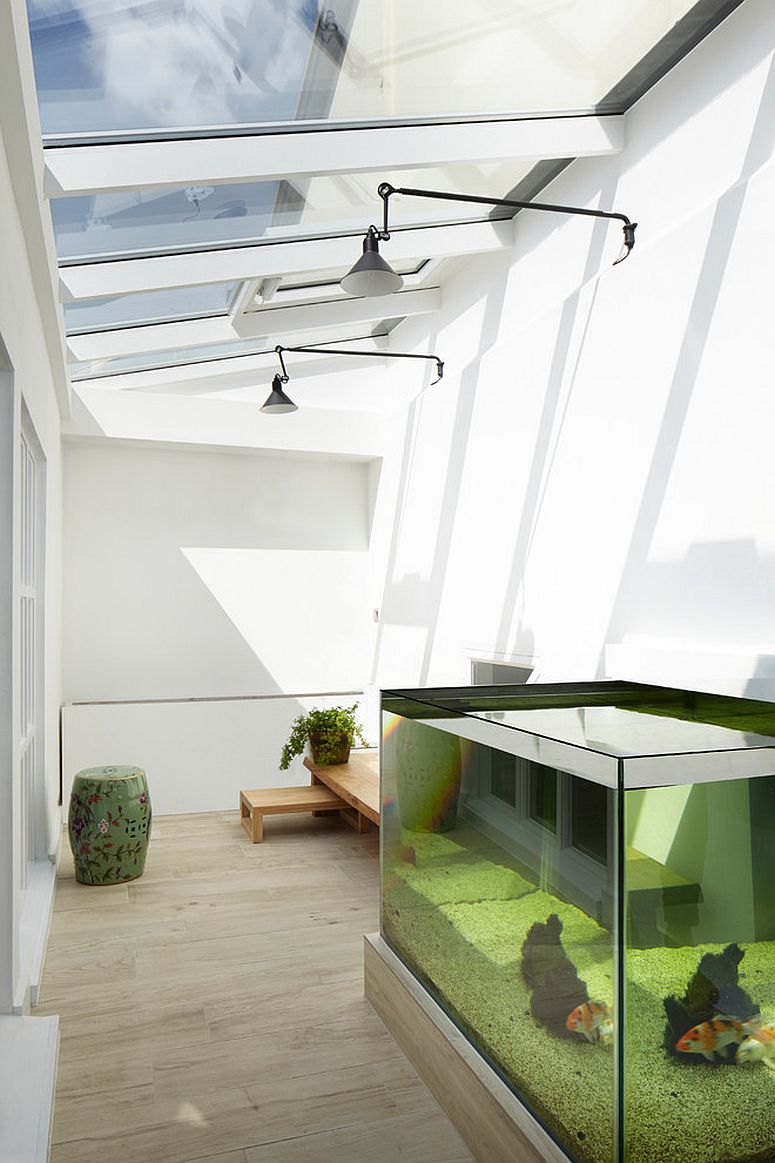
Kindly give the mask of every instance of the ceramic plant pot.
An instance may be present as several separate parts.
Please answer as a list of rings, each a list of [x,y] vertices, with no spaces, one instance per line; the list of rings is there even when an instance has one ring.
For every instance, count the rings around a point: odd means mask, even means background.
[[[144,869],[151,826],[152,812],[145,773],[140,768],[127,766],[85,768],[74,777],[70,800],[68,826],[70,844],[75,864],[76,881],[83,884],[104,885],[126,882],[141,876]]]

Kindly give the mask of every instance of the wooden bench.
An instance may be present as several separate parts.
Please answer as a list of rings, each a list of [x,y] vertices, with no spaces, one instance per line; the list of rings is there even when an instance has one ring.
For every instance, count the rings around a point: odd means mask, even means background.
[[[263,842],[263,821],[265,815],[305,812],[315,813],[347,808],[345,802],[335,793],[325,786],[313,785],[312,786],[249,790],[240,792],[240,801],[241,823],[254,843]]]
[[[336,812],[361,834],[368,831],[380,823],[379,794],[379,753],[377,749],[352,750],[349,763],[331,766],[319,766],[306,757],[304,763],[311,773],[311,784],[307,786],[249,790],[240,792],[241,823],[254,843],[263,842],[263,819],[267,815],[301,812],[311,812],[314,816]]]
[[[311,771],[312,786],[325,786],[341,798],[347,806],[341,809],[339,815],[359,832],[363,833],[380,824],[379,767],[379,751],[375,749],[352,750],[348,764],[320,766],[307,757],[303,764]]]

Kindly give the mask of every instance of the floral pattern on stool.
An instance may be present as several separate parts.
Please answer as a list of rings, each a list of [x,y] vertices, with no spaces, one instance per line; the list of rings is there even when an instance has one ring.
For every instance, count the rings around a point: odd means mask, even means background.
[[[74,778],[70,800],[68,826],[70,844],[74,859],[76,879],[79,883],[94,885],[116,884],[135,879],[143,874],[151,828],[152,813],[145,772],[141,768],[130,766],[84,768]]]

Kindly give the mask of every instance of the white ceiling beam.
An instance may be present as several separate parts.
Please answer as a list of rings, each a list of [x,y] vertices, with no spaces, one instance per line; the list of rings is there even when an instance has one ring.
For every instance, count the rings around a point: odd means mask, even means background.
[[[361,253],[361,237],[350,236],[216,250],[196,253],[92,263],[60,268],[60,296],[63,302],[175,287],[305,273],[326,268],[349,267]],[[382,252],[390,263],[427,258],[443,258],[502,250],[514,244],[514,220],[508,219],[392,232],[390,241],[383,245]]]
[[[273,345],[287,335],[360,324],[386,319],[426,314],[440,310],[441,292],[437,287],[366,299],[350,299],[324,303],[262,309],[232,321],[227,316],[117,329],[71,336],[67,339],[72,362],[106,359],[128,355],[251,338],[265,337]]]
[[[92,378],[80,382],[109,391],[139,391],[163,394],[195,395],[242,388],[251,386],[271,368],[272,373],[278,369],[277,354],[273,350],[229,359],[219,359],[195,364],[180,364],[159,368]],[[389,336],[373,336],[354,338],[344,328],[328,334],[325,342],[329,345],[342,345],[367,352],[386,352],[389,348]],[[338,370],[347,358],[328,355],[323,359],[320,354],[294,355],[294,376],[320,374]],[[350,370],[374,365],[373,357],[365,356],[361,359],[350,357],[343,370]],[[289,347],[309,336],[285,336]]]
[[[337,325],[373,322],[385,319],[427,314],[439,311],[441,304],[441,292],[439,288],[429,288],[369,298],[353,298],[294,306],[269,308],[247,313],[232,322],[238,336],[245,338],[266,335],[274,337],[278,334],[323,329]]]
[[[606,116],[578,116],[413,126],[391,126],[148,142],[75,146],[46,149],[45,193],[50,197],[84,195],[141,189],[298,178],[339,173],[358,173],[374,170],[390,171],[459,164],[462,158],[468,165],[508,159],[555,158],[601,155],[621,151],[625,141],[625,123],[623,115]]]

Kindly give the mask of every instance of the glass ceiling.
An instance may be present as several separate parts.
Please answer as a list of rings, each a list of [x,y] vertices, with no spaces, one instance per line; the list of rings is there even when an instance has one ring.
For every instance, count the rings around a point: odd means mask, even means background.
[[[236,300],[243,310],[329,301],[340,298],[338,262],[346,262],[351,234],[359,238],[381,213],[378,182],[529,200],[572,158],[504,158],[485,164],[467,159],[434,168],[402,168],[393,143],[390,168],[297,176],[308,168],[290,155],[287,176],[244,173],[246,182],[219,181],[216,142],[175,140],[306,130],[281,144],[303,152],[308,132],[355,123],[366,131],[390,123],[530,118],[623,111],[742,0],[494,0],[448,0],[443,4],[413,0],[26,0],[44,144],[82,162],[66,148],[89,142],[103,162],[117,141],[171,139],[163,149],[188,151],[192,186],[155,187],[152,174],[138,167],[137,189],[121,189],[122,181],[75,181],[67,188],[90,193],[49,198],[60,266],[82,268],[62,278],[91,296],[124,287],[126,293],[66,303],[64,311],[68,335],[115,331],[88,348],[106,357],[71,365],[73,380],[263,351],[268,340],[244,339],[181,349],[122,355],[121,329],[225,315]],[[509,215],[507,210],[397,196],[390,202],[391,227],[407,231]],[[411,286],[428,286],[438,267],[427,256],[451,254],[447,239],[437,253],[431,245],[408,258],[401,272],[420,272]],[[240,247],[240,281],[222,253]],[[292,252],[311,256],[298,265],[275,257]],[[326,239],[318,269],[312,239]],[[107,263],[119,259],[115,278],[102,278]],[[274,244],[300,242],[300,250],[272,251]],[[399,294],[391,327],[401,319]],[[346,305],[337,326],[348,326]],[[257,295],[244,295],[256,279]],[[176,280],[201,284],[176,288]],[[325,344],[325,332],[309,338]]]
[[[114,328],[207,317],[227,314],[238,286],[237,282],[200,285],[191,287],[122,295],[65,303],[63,307],[67,334],[72,335]]]
[[[443,4],[409,0],[122,0],[27,0],[43,129],[46,135],[96,135],[118,131],[180,130],[317,120],[348,121],[589,111],[596,109],[614,85],[693,7],[694,0],[621,0],[617,4],[588,0],[448,0]]]
[[[150,353],[81,361],[70,365],[71,378],[74,382],[137,372],[175,367],[180,365],[204,363],[253,355],[273,353],[276,344],[294,344],[287,336],[275,337],[263,336],[253,338],[166,350]],[[385,335],[389,328],[389,324],[377,326],[370,334],[325,341],[296,336],[294,342],[314,345],[329,342],[352,343]]]
[[[382,213],[376,190],[381,179],[397,185],[466,190],[467,194],[504,197],[529,173],[533,162],[519,161],[487,164],[463,164],[434,169],[391,171],[382,170],[277,182],[262,182],[130,191],[82,197],[63,197],[52,200],[52,214],[59,260],[81,261],[100,256],[143,255],[264,241],[281,242],[340,233],[364,234],[369,222]],[[396,227],[432,225],[494,217],[492,208],[397,197],[391,202],[391,224]]]

